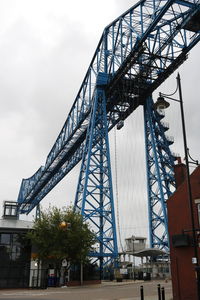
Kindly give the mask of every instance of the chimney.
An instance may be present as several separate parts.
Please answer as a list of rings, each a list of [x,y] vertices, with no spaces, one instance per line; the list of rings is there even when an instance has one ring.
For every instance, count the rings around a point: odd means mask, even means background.
[[[186,166],[185,164],[181,162],[181,157],[178,157],[177,159],[178,163],[174,166],[175,177],[176,187],[177,189],[185,180],[187,175],[186,170]]]

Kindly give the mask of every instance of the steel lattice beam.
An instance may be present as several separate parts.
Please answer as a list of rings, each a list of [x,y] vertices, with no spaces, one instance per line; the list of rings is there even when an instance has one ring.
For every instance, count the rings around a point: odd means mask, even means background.
[[[167,201],[171,194],[175,190],[174,169],[174,157],[170,150],[169,146],[173,143],[173,140],[166,136],[165,133],[168,129],[167,125],[161,121],[164,116],[156,110],[154,108],[153,102],[152,98],[148,98],[144,106],[144,120],[145,136],[146,154],[147,176],[148,198],[150,244],[151,248],[157,247],[168,252],[169,250],[168,225],[166,201]]]
[[[119,121],[124,120],[140,105],[145,105],[155,89],[187,59],[188,52],[200,41],[200,7],[199,0],[176,0],[142,0],[120,16],[105,28],[83,81],[64,125],[56,141],[48,155],[45,163],[32,177],[22,180],[18,198],[21,213],[29,213],[83,157],[86,140],[86,135],[95,98],[99,76],[104,78],[104,89],[106,97],[106,112],[109,132]],[[145,113],[147,130],[150,130],[149,124]],[[157,177],[156,182],[162,187]],[[165,233],[162,242],[167,238]],[[151,151],[150,145],[146,151]],[[163,154],[158,152],[156,157]],[[152,128],[151,135],[156,128]]]
[[[99,259],[100,259],[100,269],[102,270],[104,264],[117,259],[118,255],[117,244],[117,239],[115,221],[113,194],[111,170],[107,120],[105,91],[101,88],[96,89],[94,103],[87,132],[86,142],[84,150],[76,195],[74,209],[82,214],[83,220],[90,223],[96,235],[96,249],[90,255]]]

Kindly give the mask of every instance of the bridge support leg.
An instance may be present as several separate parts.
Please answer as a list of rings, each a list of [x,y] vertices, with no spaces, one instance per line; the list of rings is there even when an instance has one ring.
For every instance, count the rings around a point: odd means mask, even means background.
[[[154,248],[154,247],[162,249],[168,252],[169,250],[168,226],[166,202],[170,196],[175,187],[174,170],[174,159],[175,159],[170,150],[169,145],[173,143],[164,133],[169,129],[165,122],[160,121],[164,116],[164,114],[155,110],[152,98],[148,97],[144,106],[144,124],[145,136],[146,158],[147,182],[148,200],[149,222],[150,247]]]
[[[114,207],[112,182],[110,156],[108,134],[108,128],[106,112],[106,97],[103,89],[97,88],[95,94],[94,101],[87,133],[85,148],[83,155],[75,201],[74,209],[80,212],[85,222],[89,222],[96,235],[97,242],[94,251],[89,255],[99,260],[101,274],[102,274],[104,265],[112,263],[117,259],[118,255],[116,229]]]

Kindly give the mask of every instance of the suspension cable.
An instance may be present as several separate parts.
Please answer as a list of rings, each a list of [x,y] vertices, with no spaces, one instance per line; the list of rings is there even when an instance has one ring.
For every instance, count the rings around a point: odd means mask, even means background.
[[[116,210],[117,224],[119,239],[120,244],[122,251],[123,252],[124,252],[122,244],[121,235],[120,225],[119,210],[119,203],[118,194],[119,196],[118,189],[118,177],[117,160],[117,140],[116,131],[116,127],[114,127],[114,150],[115,166],[115,179],[116,195]]]

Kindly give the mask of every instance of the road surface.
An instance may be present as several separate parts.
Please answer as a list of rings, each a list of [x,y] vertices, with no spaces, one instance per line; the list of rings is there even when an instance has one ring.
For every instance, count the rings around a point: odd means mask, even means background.
[[[51,288],[40,290],[33,289],[27,290],[0,290],[0,300],[14,299],[27,300],[92,300],[140,300],[140,286],[143,285],[144,291],[144,300],[158,300],[157,291],[157,286],[160,282],[160,285],[165,288],[165,300],[172,300],[172,295],[171,282],[157,281],[150,281],[148,282],[124,282],[120,283],[112,282],[103,282],[103,284],[78,287]]]

